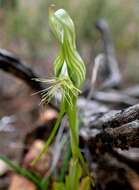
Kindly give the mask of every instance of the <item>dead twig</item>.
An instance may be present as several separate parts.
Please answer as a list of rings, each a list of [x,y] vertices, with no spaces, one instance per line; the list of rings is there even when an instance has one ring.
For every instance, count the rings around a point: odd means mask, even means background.
[[[112,39],[112,35],[108,24],[106,20],[102,18],[103,19],[98,20],[96,24],[96,28],[100,31],[102,38],[104,49],[104,53],[106,57],[105,64],[109,65],[108,66],[109,74],[109,78],[104,82],[102,86],[103,88],[118,87],[120,85],[121,81],[121,76],[118,63],[116,58],[114,46]]]

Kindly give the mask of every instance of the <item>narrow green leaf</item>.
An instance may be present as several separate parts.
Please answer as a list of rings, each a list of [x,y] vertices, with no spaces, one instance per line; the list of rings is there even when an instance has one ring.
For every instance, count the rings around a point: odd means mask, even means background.
[[[33,182],[39,189],[42,189],[40,183],[41,179],[38,175],[37,177],[37,174],[29,170],[18,165],[14,163],[9,159],[6,157],[2,155],[0,156],[0,160],[3,160],[12,170],[21,175],[27,178]]]
[[[81,182],[79,190],[90,190],[91,182],[90,177],[86,176],[88,177],[84,177]]]
[[[48,148],[52,141],[55,136],[55,135],[60,124],[61,120],[63,117],[65,111],[64,110],[60,110],[62,111],[59,113],[59,116],[53,129],[50,135],[43,148],[37,157],[33,160],[32,165],[34,165],[40,160],[43,155],[43,154],[47,152]]]
[[[67,190],[65,188],[65,184],[61,182],[56,182],[55,181],[53,190]]]

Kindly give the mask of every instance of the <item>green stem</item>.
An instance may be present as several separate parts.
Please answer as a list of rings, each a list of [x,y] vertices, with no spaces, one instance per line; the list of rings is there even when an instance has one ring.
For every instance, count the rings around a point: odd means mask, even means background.
[[[68,142],[66,149],[67,147],[67,151],[64,156],[64,160],[61,167],[60,174],[58,178],[58,181],[62,181],[60,182],[64,181],[65,175],[68,169],[68,166],[71,155],[71,148]]]
[[[72,154],[74,159],[77,159],[78,157],[78,151],[79,141],[78,130],[79,132],[78,126],[77,111],[76,102],[76,98],[73,98],[73,103],[71,107],[68,107],[68,112],[69,122],[70,130],[71,146]]]
[[[43,148],[37,157],[33,160],[32,165],[35,165],[37,161],[41,160],[40,159],[43,155],[43,154],[47,152],[48,148],[52,141],[55,136],[56,133],[63,117],[65,112],[63,101],[61,103],[61,109],[59,110],[61,110],[58,117],[55,125],[50,135]]]
[[[40,183],[40,184],[42,188],[42,190],[48,190],[51,180],[51,176],[49,176],[45,179],[42,179]]]
[[[76,106],[77,99],[75,98],[73,98],[73,106],[71,107],[69,107],[68,112],[69,120],[70,130],[71,146],[73,159],[76,160],[80,161],[81,164],[83,168],[87,175],[88,174],[89,174],[88,168],[85,161],[83,156],[80,150],[79,145],[79,126],[78,121],[77,108],[77,104]]]

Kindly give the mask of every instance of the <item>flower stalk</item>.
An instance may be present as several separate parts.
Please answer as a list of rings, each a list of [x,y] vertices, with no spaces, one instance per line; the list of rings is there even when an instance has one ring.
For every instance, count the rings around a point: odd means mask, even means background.
[[[70,131],[70,142],[71,146],[72,158],[70,170],[69,175],[66,179],[68,178],[72,178],[71,183],[76,184],[71,186],[68,190],[78,189],[81,175],[80,169],[82,165],[82,170],[86,170],[86,165],[83,157],[80,150],[79,145],[79,128],[78,119],[77,98],[80,93],[80,89],[85,79],[86,71],[84,63],[82,59],[77,51],[76,46],[76,39],[74,23],[68,14],[64,9],[60,9],[55,12],[52,7],[49,10],[49,21],[50,27],[55,37],[59,43],[60,50],[54,62],[54,78],[49,80],[45,79],[37,79],[37,80],[51,85],[49,88],[41,92],[42,96],[42,103],[48,103],[55,95],[58,91],[61,95],[60,106],[60,111],[59,116],[55,125],[43,149],[38,156],[33,162],[34,165],[47,150],[49,146],[54,138],[57,131],[62,120],[64,115],[66,114],[68,118]],[[75,176],[69,176],[75,173]]]

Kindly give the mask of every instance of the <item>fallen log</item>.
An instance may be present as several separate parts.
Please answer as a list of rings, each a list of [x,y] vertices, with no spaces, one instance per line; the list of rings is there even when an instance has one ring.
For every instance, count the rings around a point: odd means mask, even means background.
[[[136,105],[128,107],[128,108],[121,110],[112,111],[112,110],[106,113],[102,116],[98,117],[95,117],[95,120],[90,121],[88,128],[92,129],[96,128],[97,129],[104,129],[110,127],[108,128],[113,128],[118,127],[122,125],[126,124],[135,120],[139,119],[139,104],[136,104]]]
[[[139,120],[137,120],[123,125],[119,127],[113,128],[106,128],[103,130],[89,129],[82,129],[80,132],[80,136],[83,141],[88,144],[88,145],[91,149],[93,151],[97,149],[99,149],[103,151],[111,150],[112,148],[116,148],[127,149],[130,147],[139,147]]]
[[[8,51],[4,49],[0,49],[0,69],[13,75],[19,79],[23,80],[32,90],[36,92],[39,91],[43,90],[48,87],[46,85],[44,86],[41,82],[37,82],[34,80],[32,79],[40,78],[28,65],[24,63],[18,58],[14,55]],[[57,110],[58,110],[57,106],[50,102],[49,105],[53,108]],[[40,95],[40,93],[37,94]]]

